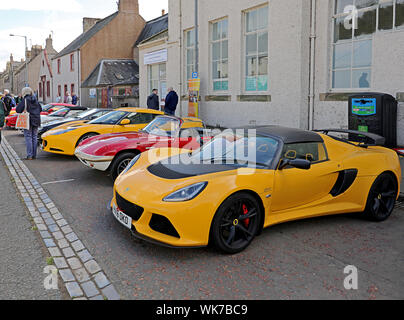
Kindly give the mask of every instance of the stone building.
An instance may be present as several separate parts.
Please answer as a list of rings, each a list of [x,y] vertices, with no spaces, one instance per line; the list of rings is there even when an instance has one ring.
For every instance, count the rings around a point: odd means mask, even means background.
[[[169,27],[167,37],[139,45],[140,87],[140,100],[144,102],[158,73],[149,71],[166,57],[164,75],[166,84],[173,87],[182,98],[176,114],[185,116],[188,112],[187,82],[197,70],[201,83],[200,117],[210,125],[229,127],[252,125],[276,124],[301,128],[348,127],[348,105],[347,98],[351,93],[364,92],[386,92],[399,99],[399,123],[404,120],[404,0],[232,0],[229,6],[229,1],[221,0],[187,1],[183,0],[169,0]],[[404,146],[404,126],[398,126],[399,143]],[[152,52],[158,57],[154,64]],[[148,68],[145,60],[151,62]],[[198,3],[197,11],[194,3]]]
[[[46,40],[46,44],[45,48],[41,52],[39,56],[40,64],[40,68],[37,75],[36,81],[38,89],[37,94],[38,92],[38,99],[46,104],[51,102],[55,102],[54,98],[53,87],[53,73],[51,64],[52,60],[51,59],[59,53],[53,48],[53,40],[50,34]]]
[[[21,66],[25,63],[24,60],[18,61],[14,61],[14,58],[12,54],[10,54],[10,59],[7,63],[6,65],[6,69],[0,74],[0,92],[4,92],[5,88],[6,89],[10,91],[10,93],[15,93],[18,89],[16,81],[16,77],[15,75],[17,71]]]
[[[97,106],[97,96],[92,94],[95,88],[81,88],[82,82],[88,78],[102,59],[133,59],[133,53],[130,44],[135,42],[143,28],[145,23],[144,19],[139,15],[139,6],[137,0],[120,0],[118,4],[118,11],[107,17],[101,20],[90,20],[86,17],[83,21],[83,33],[53,58],[52,63],[54,82],[53,86],[54,98],[60,93],[63,97],[66,91],[75,92],[79,95],[80,103],[84,106],[93,107]]]

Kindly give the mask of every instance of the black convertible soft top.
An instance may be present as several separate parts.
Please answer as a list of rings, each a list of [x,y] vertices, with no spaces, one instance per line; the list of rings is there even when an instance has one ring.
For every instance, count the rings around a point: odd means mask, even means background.
[[[322,143],[324,141],[320,135],[316,132],[299,129],[283,127],[281,126],[260,126],[262,127],[257,127],[245,128],[248,129],[256,129],[258,134],[271,136],[276,137],[283,141],[285,144],[304,143],[317,142]]]

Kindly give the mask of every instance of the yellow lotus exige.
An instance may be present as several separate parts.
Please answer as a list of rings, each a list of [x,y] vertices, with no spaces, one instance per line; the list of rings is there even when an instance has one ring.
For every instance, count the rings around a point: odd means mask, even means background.
[[[67,127],[64,126],[56,128],[45,133],[42,137],[42,149],[47,152],[68,155],[74,155],[75,150],[78,145],[85,140],[91,137],[103,134],[114,133],[137,131],[142,129],[157,116],[164,114],[163,112],[149,109],[133,108],[120,108],[85,124],[71,124]]]
[[[373,221],[383,221],[391,215],[398,196],[401,171],[399,160],[395,152],[380,146],[384,144],[384,138],[368,133],[338,130],[324,130],[323,133],[272,126],[232,132],[224,132],[192,154],[178,149],[159,149],[151,150],[136,157],[116,181],[111,209],[116,219],[132,231],[137,237],[164,245],[175,247],[197,247],[211,245],[226,253],[237,253],[248,247],[252,241],[264,228],[283,222],[327,215],[360,212]],[[362,142],[352,142],[353,137],[367,140]]]

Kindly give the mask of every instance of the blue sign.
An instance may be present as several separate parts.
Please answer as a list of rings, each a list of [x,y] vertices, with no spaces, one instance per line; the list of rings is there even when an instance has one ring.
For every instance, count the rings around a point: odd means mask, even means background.
[[[353,99],[352,102],[352,113],[359,116],[368,116],[375,115],[376,113],[376,99],[372,98],[366,98],[362,99]]]
[[[192,75],[192,79],[198,79],[198,73],[197,72],[193,72]]]

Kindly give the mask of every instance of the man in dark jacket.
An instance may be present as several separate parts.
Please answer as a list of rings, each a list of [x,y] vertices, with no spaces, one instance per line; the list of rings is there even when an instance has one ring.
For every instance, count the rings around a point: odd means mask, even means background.
[[[172,87],[168,88],[168,93],[165,100],[165,110],[164,108],[165,114],[174,116],[176,111],[177,106],[179,101],[179,98],[177,94],[173,89]]]
[[[2,99],[2,100],[5,105],[6,109],[6,113],[5,115],[6,117],[9,116],[10,112],[16,105],[14,98],[13,98],[9,92],[10,91],[6,89],[5,92],[4,90],[5,95]]]
[[[18,105],[16,109],[16,113],[23,113],[25,109],[25,106],[27,106],[27,111],[30,116],[30,130],[24,130],[24,135],[26,143],[27,152],[27,156],[26,160],[31,160],[36,159],[37,153],[37,147],[38,129],[41,124],[41,118],[40,114],[42,110],[40,105],[35,96],[31,88],[24,88],[22,91],[22,95],[23,99]]]
[[[157,89],[153,89],[152,93],[147,99],[147,105],[149,109],[158,110],[160,110],[160,106],[159,101],[158,91]]]

